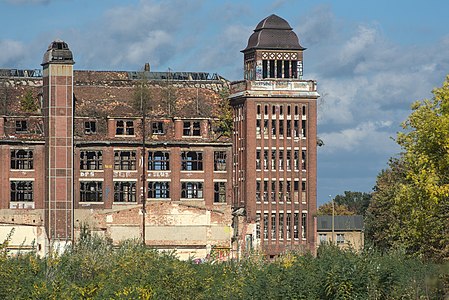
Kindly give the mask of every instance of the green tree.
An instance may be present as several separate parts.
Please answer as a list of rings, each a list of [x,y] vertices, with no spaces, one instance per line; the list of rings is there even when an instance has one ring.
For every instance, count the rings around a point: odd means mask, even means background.
[[[36,112],[39,108],[33,96],[33,94],[31,90],[27,90],[25,94],[21,100],[20,105],[21,103],[21,110],[25,112],[30,112],[28,113]]]
[[[334,200],[336,204],[346,206],[348,210],[352,212],[357,215],[364,215],[368,207],[371,200],[371,193],[362,192],[344,191],[344,195],[339,195],[335,196]]]
[[[377,191],[369,211],[373,219],[371,223],[388,221],[389,228],[373,225],[370,234],[374,241],[387,247],[391,246],[403,248],[407,253],[429,259],[444,260],[449,258],[449,76],[440,88],[433,89],[433,98],[415,102],[412,106],[412,113],[402,125],[403,129],[397,136],[397,141],[403,150],[399,164],[391,165],[391,170],[380,174],[376,185]],[[380,216],[384,216],[386,220],[374,220]],[[388,206],[389,213],[385,213]]]
[[[343,205],[334,203],[334,214],[337,215],[354,215],[354,212],[350,211],[346,205]],[[322,205],[318,208],[317,214],[320,215],[332,215],[332,210],[333,212],[332,206],[332,202],[329,202]]]
[[[229,95],[230,93],[228,88],[225,87],[219,92],[220,100],[218,107],[218,119],[214,122],[214,126],[218,129],[222,136],[231,137],[233,129],[233,112],[232,108],[230,104]]]
[[[365,221],[365,241],[370,245],[374,245],[378,250],[387,251],[394,246],[398,246],[399,237],[397,233],[401,230],[401,217],[397,203],[401,188],[406,181],[405,170],[403,161],[399,159],[390,159],[389,168],[381,171],[377,178],[376,185],[373,190],[372,199],[366,212]]]

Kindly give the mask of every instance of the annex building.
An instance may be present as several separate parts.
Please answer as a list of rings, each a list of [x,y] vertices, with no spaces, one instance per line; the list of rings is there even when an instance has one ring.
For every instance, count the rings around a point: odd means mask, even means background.
[[[272,256],[289,249],[315,249],[316,230],[314,220],[316,209],[316,101],[319,96],[315,80],[303,80],[303,48],[289,24],[278,16],[272,15],[259,22],[243,52],[244,80],[231,83],[217,74],[185,72],[152,72],[148,63],[140,72],[75,70],[75,57],[67,44],[60,40],[52,41],[43,57],[42,70],[0,69],[0,239],[14,228],[10,248],[33,249],[42,255],[53,249],[61,249],[75,240],[85,227],[109,239],[115,244],[130,238],[144,240],[147,245],[162,250],[176,250],[181,258],[214,256],[222,259],[235,258],[255,249]]]

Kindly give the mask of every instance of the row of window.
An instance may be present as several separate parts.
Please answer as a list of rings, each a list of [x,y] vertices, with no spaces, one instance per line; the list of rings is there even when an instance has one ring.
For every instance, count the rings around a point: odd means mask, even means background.
[[[328,239],[327,234],[320,233],[319,236],[319,240],[320,244],[322,244],[331,242],[333,242]],[[342,232],[341,234],[336,234],[336,243],[339,244],[344,244],[345,242],[345,236]]]
[[[298,192],[299,188],[299,181],[293,181],[293,185],[291,180],[281,181],[274,180],[270,181],[267,179],[263,181],[256,179],[256,202],[260,203],[261,202],[292,202],[292,196],[296,192]],[[306,201],[305,195],[306,191],[306,181],[301,181],[301,187],[302,199],[301,197],[302,203]],[[299,199],[293,199],[296,203]]]
[[[135,126],[133,120],[116,120],[115,134],[118,136],[135,136]],[[199,121],[184,121],[183,126],[183,136],[201,136],[201,127]],[[166,127],[164,126],[164,122],[160,121],[152,122],[151,121],[150,132],[153,135],[162,135],[166,133]],[[97,122],[94,120],[84,121],[84,134],[88,135],[97,134]],[[27,133],[29,127],[28,120],[15,120],[15,133]]]
[[[80,181],[80,202],[103,202],[103,181]],[[33,181],[10,181],[10,198],[11,202],[33,202]],[[136,186],[136,182],[130,181],[114,181],[114,202],[137,202]],[[148,182],[147,194],[147,198],[154,199],[170,199],[170,182],[166,181],[158,182]],[[181,182],[181,198],[186,199],[203,199],[203,182]],[[214,182],[214,203],[226,203],[226,182]]]
[[[278,213],[272,212],[271,214],[267,213],[262,214],[257,212],[256,217],[256,238],[260,240],[262,236],[264,240],[273,239],[299,239],[299,234],[301,234],[301,239],[306,239],[307,235],[307,213],[301,213],[301,224],[299,224],[299,219],[300,215],[299,212],[291,213]],[[301,233],[298,232],[301,227]]]
[[[291,116],[292,114],[292,106],[288,104],[284,107],[284,105],[273,105],[265,104],[264,103],[263,108],[264,115],[268,115],[270,106],[271,106],[271,111],[272,117],[276,115],[277,111],[281,117],[284,115],[284,109],[286,109],[286,115]],[[306,106],[304,105],[298,106],[300,105],[294,105],[293,108],[294,112],[294,116],[298,116],[301,114],[302,116],[306,116]],[[262,106],[261,104],[257,104],[257,115],[261,115],[262,111]]]
[[[257,149],[256,152],[256,170],[293,170],[307,170],[307,155],[306,150],[301,150],[301,157],[299,150],[285,150],[281,149],[261,150]]]
[[[116,150],[114,153],[114,170],[136,170],[137,164],[137,150]],[[80,152],[80,170],[103,170],[103,155],[101,150],[84,150]],[[25,150],[20,149],[16,150],[11,150],[11,169],[17,169],[26,170],[33,169],[33,150]],[[170,152],[166,151],[148,151],[147,170],[170,170]],[[181,154],[181,169],[186,171],[203,170],[203,153],[200,151],[183,151]],[[214,171],[226,171],[226,151],[214,151]]]
[[[297,138],[301,137],[304,138],[306,137],[306,120],[301,120],[301,128],[299,124],[300,120],[285,120],[285,125],[283,120],[278,120],[274,119],[270,120],[266,120],[256,119],[256,137],[260,138],[263,132],[264,137],[267,138],[270,134],[273,138],[278,137],[284,137],[284,134],[288,138],[292,137]]]

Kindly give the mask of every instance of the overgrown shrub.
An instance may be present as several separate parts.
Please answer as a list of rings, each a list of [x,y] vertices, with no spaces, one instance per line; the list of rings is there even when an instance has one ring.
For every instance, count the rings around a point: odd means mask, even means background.
[[[400,252],[384,254],[373,251],[366,251],[358,254],[350,251],[344,251],[332,246],[321,246],[316,258],[309,254],[288,253],[273,261],[268,261],[262,256],[255,255],[238,261],[196,263],[178,260],[173,253],[161,253],[143,246],[137,241],[127,241],[115,248],[106,240],[88,234],[62,254],[39,258],[33,253],[12,256],[0,255],[0,299],[193,299],[197,300],[208,299],[443,299],[448,296],[449,265],[438,265],[413,258],[408,258]]]

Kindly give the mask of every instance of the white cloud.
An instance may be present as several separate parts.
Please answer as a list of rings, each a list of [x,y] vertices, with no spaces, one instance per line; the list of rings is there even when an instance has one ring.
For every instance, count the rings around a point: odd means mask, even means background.
[[[332,153],[343,150],[354,153],[367,152],[383,152],[392,150],[392,145],[386,149],[385,145],[390,143],[388,143],[391,136],[390,127],[393,123],[390,121],[378,121],[376,122],[370,121],[359,123],[355,128],[348,128],[338,131],[322,133],[320,137],[324,142],[323,152],[328,152]]]
[[[20,60],[21,59],[25,56],[25,46],[20,42],[12,40],[0,40],[0,65],[3,66],[9,66],[13,68],[18,66],[14,65],[16,61]]]

